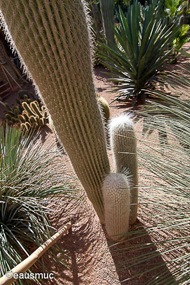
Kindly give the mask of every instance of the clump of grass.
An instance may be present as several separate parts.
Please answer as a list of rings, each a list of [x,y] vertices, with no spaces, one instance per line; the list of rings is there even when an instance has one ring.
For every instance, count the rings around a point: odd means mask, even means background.
[[[131,232],[127,233],[128,238],[126,243],[122,247],[122,252],[126,253],[125,260],[118,264],[119,269],[136,273],[132,276],[122,275],[122,283],[129,282],[145,280],[147,284],[189,284],[190,280],[190,266],[189,268],[190,256],[189,251],[190,241],[189,237],[190,213],[189,200],[190,202],[190,177],[189,173],[190,157],[190,142],[189,138],[190,128],[189,116],[190,112],[189,104],[190,100],[190,94],[184,89],[184,96],[175,96],[163,94],[163,92],[154,92],[154,96],[157,100],[148,102],[141,112],[144,129],[144,136],[138,135],[139,181],[139,209],[138,216],[140,223],[131,229]],[[116,243],[111,248],[118,255],[121,250]],[[187,84],[188,81],[178,76],[178,82]],[[170,82],[174,77],[170,73]],[[187,73],[190,69],[188,65]]]
[[[71,188],[71,178],[65,174],[65,167],[61,159],[61,155],[59,150],[56,146],[56,144],[52,145],[52,140],[46,141],[45,146],[36,136],[31,139],[32,135],[25,137],[21,131],[7,127],[0,127],[0,258],[1,270],[0,274],[3,275],[12,268],[22,261],[25,257],[30,255],[31,244],[35,249],[45,241],[55,232],[49,221],[48,214],[52,211],[49,205],[60,199],[59,194],[67,200],[72,198],[74,194]]]

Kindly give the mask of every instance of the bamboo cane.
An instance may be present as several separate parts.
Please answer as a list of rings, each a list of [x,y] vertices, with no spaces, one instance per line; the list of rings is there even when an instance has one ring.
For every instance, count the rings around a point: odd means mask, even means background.
[[[13,276],[14,273],[17,273],[19,276],[19,273],[24,273],[41,257],[60,237],[70,229],[72,225],[71,222],[69,223],[63,227],[55,234],[37,249],[28,257],[10,271],[9,274],[11,274],[11,275],[6,274],[2,277],[0,279],[0,285],[11,285],[16,280]]]

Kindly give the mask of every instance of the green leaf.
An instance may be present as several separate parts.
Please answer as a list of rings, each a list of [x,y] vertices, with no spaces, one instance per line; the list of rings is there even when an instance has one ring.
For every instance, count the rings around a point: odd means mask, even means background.
[[[110,69],[113,82],[121,83],[120,88],[122,91],[125,87],[127,93],[129,93],[127,89],[134,85],[134,90],[132,94],[140,94],[142,89],[157,73],[159,69],[163,68],[169,58],[173,48],[173,42],[179,30],[179,25],[175,26],[171,25],[166,21],[160,17],[162,5],[161,1],[154,0],[148,5],[144,7],[136,0],[132,4],[128,9],[128,11],[125,16],[120,8],[117,16],[119,21],[117,25],[114,29],[116,43],[109,46],[103,45],[102,46],[106,52],[100,54],[103,64]]]

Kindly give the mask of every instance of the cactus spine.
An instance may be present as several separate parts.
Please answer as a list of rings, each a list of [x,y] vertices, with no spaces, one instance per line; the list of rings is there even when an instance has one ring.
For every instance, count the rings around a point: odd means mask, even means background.
[[[115,170],[118,173],[123,173],[127,172],[131,176],[130,199],[130,224],[133,224],[136,220],[137,216],[138,200],[138,171],[137,158],[136,139],[132,120],[130,119],[130,115],[124,114],[111,120],[110,125],[110,143],[114,158]]]
[[[11,0],[1,0],[0,5],[4,18],[11,36],[10,38],[17,49],[22,61],[29,71],[50,113],[57,133],[69,156],[73,166],[87,194],[99,216],[102,221],[104,220],[104,215],[102,189],[103,177],[110,172],[109,163],[106,148],[105,136],[103,124],[97,102],[92,72],[92,68],[89,39],[89,35],[83,1],[77,0],[57,0],[53,1],[47,0],[43,1],[37,0],[14,0],[14,6]]]
[[[129,225],[130,202],[130,192],[129,183],[126,175],[117,173],[111,173],[105,177],[103,185],[103,192],[105,212],[105,220],[106,230],[109,236],[114,240],[123,239],[128,231]]]

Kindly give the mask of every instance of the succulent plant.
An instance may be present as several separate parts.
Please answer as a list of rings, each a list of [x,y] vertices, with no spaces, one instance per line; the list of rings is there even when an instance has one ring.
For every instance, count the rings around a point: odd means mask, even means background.
[[[11,0],[1,0],[0,5],[3,15],[1,18],[3,26],[8,38],[12,41],[13,46],[16,47],[26,70],[29,70],[29,75],[33,80],[40,95],[51,116],[56,132],[70,159],[74,169],[80,180],[101,221],[104,222],[105,214],[107,210],[106,194],[103,195],[105,185],[110,173],[110,166],[107,153],[104,124],[100,108],[99,109],[94,83],[92,69],[91,52],[86,13],[87,9],[83,0],[71,0],[41,1],[32,0],[28,1],[24,0],[15,0],[13,6]],[[128,180],[124,174],[115,174],[122,183],[118,182],[118,196],[120,192],[127,206],[124,211],[126,220],[124,228],[120,227],[115,231],[119,236],[128,230],[130,197],[128,189]],[[22,115],[27,119],[29,115],[26,109],[30,107],[30,123],[26,120],[24,127],[28,128],[31,122],[35,123],[34,107],[30,103],[25,109]],[[119,218],[119,223],[122,218],[117,214],[113,223],[116,225]],[[124,191],[123,193],[120,186],[125,184]],[[115,186],[117,189],[117,182]]]
[[[110,110],[108,102],[101,96],[98,94],[97,95],[97,99],[100,105],[100,107],[103,113],[104,118],[106,122],[109,120],[110,116]]]
[[[25,131],[30,131],[31,129],[35,129],[45,126],[48,121],[48,114],[47,110],[40,100],[31,101],[30,97],[34,98],[33,96],[26,91],[22,89],[19,93],[20,101],[19,99],[15,100],[17,101],[17,105],[13,105],[11,109],[8,103],[4,103],[7,110],[5,112],[4,125],[7,124],[10,126],[13,126],[17,128],[20,128]]]
[[[89,37],[89,32],[85,10],[84,1],[77,0],[61,1],[26,1],[16,0],[13,6],[10,0],[0,1],[0,8],[2,12],[11,36],[11,40],[15,41],[15,46],[22,57],[22,61],[30,72],[30,77],[34,80],[50,114],[57,134],[71,160],[73,167],[81,182],[98,215],[103,222],[104,218],[104,211],[102,189],[103,177],[110,172],[109,162],[106,147],[105,132],[101,114],[97,101],[92,71],[91,51]]]
[[[105,214],[105,222],[106,230],[109,236],[114,240],[122,239],[125,238],[129,228],[129,223],[130,201],[130,191],[129,182],[127,176],[123,174],[117,173],[112,173],[106,176],[102,187],[104,200]]]
[[[48,114],[46,109],[44,106],[41,110],[38,101],[33,101],[29,104],[25,102],[22,103],[23,111],[21,115],[19,115],[19,119],[21,126],[22,129],[26,131],[28,131],[32,129],[36,129],[45,126],[48,120]]]
[[[137,146],[135,133],[133,123],[129,114],[124,114],[112,119],[109,126],[110,132],[110,140],[111,148],[113,153],[115,168],[116,173],[127,173],[130,177],[131,184],[130,187],[130,224],[135,223],[137,217],[138,199],[138,173],[137,150]]]
[[[3,119],[3,125],[5,126],[7,124],[10,126],[15,126],[13,127],[19,128],[19,121],[18,116],[21,112],[20,106],[12,106],[12,108],[10,107],[8,103],[6,103],[4,104],[7,110],[5,112],[5,117]]]

